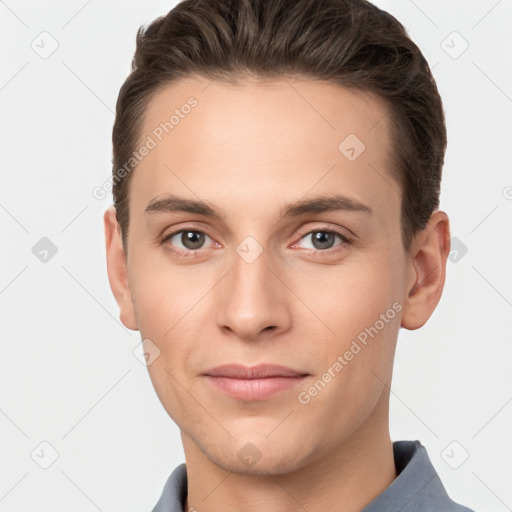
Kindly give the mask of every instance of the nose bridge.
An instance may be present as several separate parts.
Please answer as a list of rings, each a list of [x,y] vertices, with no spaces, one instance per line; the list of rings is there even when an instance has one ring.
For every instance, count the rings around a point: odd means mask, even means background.
[[[225,299],[220,307],[218,318],[220,327],[229,328],[243,338],[254,338],[267,327],[282,328],[289,320],[288,314],[281,284],[269,267],[271,263],[268,252],[251,237],[248,237],[240,243],[233,255],[233,265],[224,285]]]
[[[233,288],[232,293],[240,292],[241,296],[239,299],[246,297],[250,300],[263,300],[268,301],[270,298],[268,292],[270,284],[269,282],[272,274],[268,268],[269,262],[268,252],[262,250],[258,255],[256,248],[247,242],[242,242],[237,249],[236,254],[233,259],[233,269],[232,274]],[[238,301],[243,303],[243,300]]]

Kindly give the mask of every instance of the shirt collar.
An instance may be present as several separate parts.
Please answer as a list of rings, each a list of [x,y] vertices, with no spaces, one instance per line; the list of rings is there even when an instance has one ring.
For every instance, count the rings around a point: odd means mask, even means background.
[[[393,511],[408,512],[427,512],[433,510],[443,510],[443,512],[474,512],[469,509],[458,504],[451,500],[431,462],[425,447],[417,440],[412,441],[406,440],[393,442],[393,450],[397,477],[386,489],[360,512],[389,512]]]
[[[428,512],[432,510],[443,510],[443,512],[474,512],[452,501],[446,491],[430,460],[425,447],[417,440],[412,441],[404,440],[393,442],[393,450],[397,477],[386,489],[360,512],[414,512]],[[183,512],[187,493],[187,482],[186,465],[183,463],[176,467],[167,480],[162,494],[152,512]]]

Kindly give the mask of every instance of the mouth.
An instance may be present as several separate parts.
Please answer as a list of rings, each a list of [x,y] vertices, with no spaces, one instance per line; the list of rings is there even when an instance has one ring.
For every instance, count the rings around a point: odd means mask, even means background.
[[[220,391],[236,399],[248,401],[264,400],[294,387],[301,383],[309,374],[292,369],[281,365],[261,364],[251,367],[235,364],[217,366],[203,374],[207,381],[215,390]]]

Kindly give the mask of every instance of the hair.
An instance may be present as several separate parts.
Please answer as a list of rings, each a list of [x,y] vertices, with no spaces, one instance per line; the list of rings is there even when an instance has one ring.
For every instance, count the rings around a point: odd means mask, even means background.
[[[390,174],[401,188],[401,236],[404,249],[409,250],[415,234],[425,228],[432,213],[439,205],[440,184],[446,146],[446,128],[442,102],[428,63],[417,46],[409,37],[404,27],[396,18],[365,0],[182,0],[165,16],[157,18],[145,28],[139,27],[136,37],[136,49],[131,65],[131,72],[120,89],[112,135],[113,145],[112,189],[117,221],[122,234],[123,248],[127,250],[129,182],[133,172],[120,172],[132,158],[140,138],[145,112],[155,93],[181,79],[195,76],[226,81],[235,85],[244,80],[270,80],[291,75],[313,80],[325,80],[343,87],[376,95],[388,108],[390,144],[389,155],[391,165]]]

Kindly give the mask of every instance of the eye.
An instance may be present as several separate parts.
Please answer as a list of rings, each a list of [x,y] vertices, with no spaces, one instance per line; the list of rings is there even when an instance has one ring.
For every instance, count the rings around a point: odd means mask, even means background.
[[[198,255],[204,249],[209,247],[203,247],[205,242],[206,238],[212,240],[207,234],[199,230],[185,228],[167,235],[163,238],[161,243],[165,245],[167,250],[179,256],[189,257]],[[305,240],[310,239],[312,243],[312,247],[304,247],[308,250],[325,252],[328,250],[336,247],[334,244],[337,237],[341,242],[337,246],[351,245],[351,239],[342,233],[331,229],[316,229],[309,232],[302,236],[300,240]],[[292,246],[296,247],[298,243]]]
[[[341,233],[337,231],[333,230],[328,230],[319,229],[308,232],[300,239],[310,239],[312,243],[312,247],[306,247],[306,249],[318,250],[323,251],[333,248],[336,237],[337,237],[343,242],[337,245],[347,245],[351,243],[351,241],[348,237]]]
[[[183,229],[167,235],[162,241],[162,244],[166,244],[170,251],[180,255],[188,256],[192,256],[200,250],[201,250],[206,238],[211,238],[202,231],[191,229]],[[178,246],[178,249],[173,248]]]

